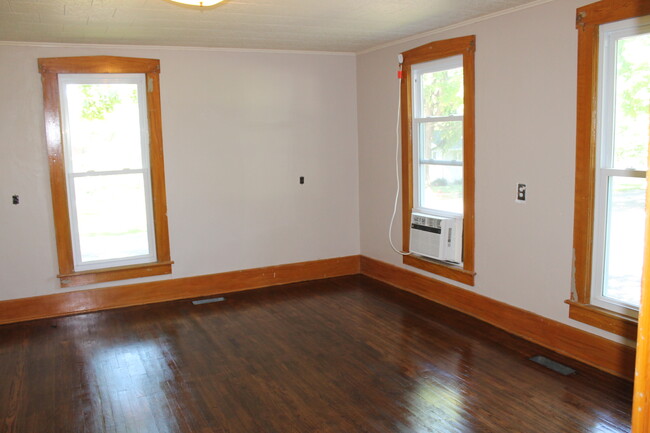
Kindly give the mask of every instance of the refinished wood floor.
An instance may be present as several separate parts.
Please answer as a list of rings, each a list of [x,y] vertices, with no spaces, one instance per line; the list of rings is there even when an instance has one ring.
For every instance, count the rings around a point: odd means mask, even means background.
[[[471,318],[361,276],[351,276],[227,295],[224,302],[199,305],[181,301],[11,325],[0,326],[0,432],[56,433],[99,432],[301,433],[410,432],[515,432],[520,433],[629,432],[632,384],[570,361]],[[539,353],[566,363],[579,371],[567,378],[526,359]]]

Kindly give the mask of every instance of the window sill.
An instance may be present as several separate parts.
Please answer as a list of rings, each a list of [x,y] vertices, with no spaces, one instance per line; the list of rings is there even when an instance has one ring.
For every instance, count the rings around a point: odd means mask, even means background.
[[[637,337],[637,327],[638,321],[633,318],[617,313],[589,304],[584,304],[566,299],[565,303],[569,305],[569,317],[574,320],[605,330],[614,334],[622,336],[630,340],[635,341]]]
[[[475,272],[467,270],[463,268],[425,258],[420,256],[414,256],[411,255],[403,257],[403,263],[435,274],[470,286],[474,286],[474,280]]]
[[[120,280],[160,275],[171,274],[173,261],[167,261],[165,262],[157,262],[118,267],[93,270],[58,275],[62,287],[72,287]]]

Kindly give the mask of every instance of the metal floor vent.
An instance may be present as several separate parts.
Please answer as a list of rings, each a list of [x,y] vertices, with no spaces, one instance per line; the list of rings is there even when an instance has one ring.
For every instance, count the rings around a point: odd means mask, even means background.
[[[566,376],[571,375],[576,373],[577,371],[567,366],[562,364],[540,355],[537,355],[530,358],[530,360],[539,364],[558,373]]]
[[[195,300],[191,302],[195,305],[200,305],[210,303],[220,302],[225,301],[225,298],[223,297],[215,297],[217,298],[212,298],[196,300]]]

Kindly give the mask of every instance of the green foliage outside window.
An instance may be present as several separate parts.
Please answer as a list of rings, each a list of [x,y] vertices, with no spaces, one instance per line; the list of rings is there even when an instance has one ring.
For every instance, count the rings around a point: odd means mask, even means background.
[[[421,81],[422,117],[433,118],[440,117],[463,116],[464,112],[464,103],[463,68],[451,69],[422,74]],[[423,146],[423,155],[425,159],[444,161],[463,161],[463,129],[461,120],[451,120],[422,124],[420,132],[421,136],[420,140]],[[462,178],[449,177],[449,173],[437,172],[443,177],[430,176],[434,173],[427,172],[425,182],[438,198],[448,198],[462,197]]]
[[[447,70],[423,74],[421,77],[422,81],[422,117],[436,117],[463,116],[463,71],[461,67]],[[427,134],[427,139],[424,144],[429,152],[438,158],[446,160],[462,160],[463,141],[462,136],[463,128],[451,127],[435,128],[432,134]]]
[[[114,90],[110,89],[110,86],[101,86],[86,84],[81,86],[81,91],[84,96],[82,110],[82,118],[89,120],[104,120],[107,113],[113,112],[115,105],[121,103],[118,93]]]
[[[104,120],[106,115],[115,111],[115,106],[123,102],[118,91],[110,85],[101,85],[85,84],[80,86],[83,95],[82,118],[89,120]],[[137,94],[137,90],[133,88],[128,97],[131,103],[137,104],[138,100]]]
[[[644,169],[647,163],[648,142],[647,141],[650,116],[650,34],[619,39],[616,52],[616,106],[615,159],[626,168]]]

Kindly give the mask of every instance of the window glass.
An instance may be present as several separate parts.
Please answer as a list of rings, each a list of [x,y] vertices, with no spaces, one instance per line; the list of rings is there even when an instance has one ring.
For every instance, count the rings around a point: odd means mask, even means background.
[[[150,255],[144,181],[143,174],[139,174],[79,177],[74,180],[76,213],[77,219],[81,262],[87,262],[102,260],[110,260]]]
[[[421,195],[420,200],[421,207],[450,213],[463,214],[463,166],[457,166],[435,165],[429,164],[421,164],[421,177],[422,181],[420,191]]]
[[[606,249],[603,289],[603,296],[637,308],[640,304],[641,270],[642,268],[644,249],[645,219],[645,202],[646,180],[641,178],[612,177],[609,183],[608,221],[606,235]]]
[[[444,121],[442,122],[429,122],[420,124],[420,130],[421,156],[422,160],[451,161],[463,162],[463,121]]]
[[[614,167],[622,169],[631,168],[646,170],[648,159],[648,132],[650,128],[650,33],[622,38],[617,41],[616,46],[615,108],[614,151]]]
[[[422,117],[437,117],[459,115],[463,115],[463,70],[461,66],[455,68],[425,73],[421,74],[421,109]]]
[[[138,97],[138,89],[136,84],[120,84],[86,83],[84,84],[69,84],[65,86],[70,139],[71,163],[70,171],[76,172],[118,170],[129,168],[142,168],[141,136]]]

